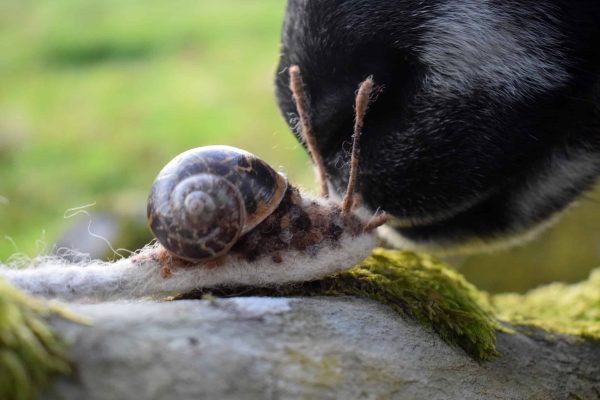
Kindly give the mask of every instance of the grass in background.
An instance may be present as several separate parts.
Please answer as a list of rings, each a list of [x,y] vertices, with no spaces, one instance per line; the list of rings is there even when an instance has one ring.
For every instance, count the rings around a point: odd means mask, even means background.
[[[276,167],[283,167],[293,181],[313,187],[313,176],[307,156],[297,144],[277,111],[273,93],[273,82],[279,49],[279,34],[286,0],[5,0],[0,3],[0,179],[0,263],[18,251],[32,256],[52,249],[52,245],[72,221],[64,219],[65,209],[96,202],[92,210],[106,210],[144,220],[146,194],[158,170],[173,156],[189,148],[209,144],[228,144],[251,150]],[[484,289],[497,291],[525,289],[552,280],[576,281],[584,278],[600,259],[600,215],[598,202],[589,202],[570,212],[566,219],[532,244],[500,253],[469,258],[460,269],[472,282]],[[114,241],[114,247],[136,245]],[[145,229],[142,244],[150,236]]]
[[[0,6],[0,112],[0,195],[4,198],[0,205],[0,261],[17,251],[32,255],[39,251],[40,240],[50,245],[68,222],[62,218],[66,209],[96,202],[95,210],[115,208],[115,199],[127,199],[126,204],[144,214],[146,192],[159,169],[173,156],[188,148],[217,143],[239,146],[257,154],[275,166],[285,168],[293,180],[311,185],[312,175],[307,158],[288,130],[276,107],[272,85],[278,54],[279,31],[285,4],[283,0],[172,1],[132,0],[55,0],[51,1],[4,1]],[[4,237],[9,236],[16,246]]]

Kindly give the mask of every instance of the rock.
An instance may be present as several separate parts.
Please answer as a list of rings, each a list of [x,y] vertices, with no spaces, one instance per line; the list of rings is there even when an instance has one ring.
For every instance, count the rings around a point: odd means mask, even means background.
[[[92,304],[68,304],[70,310],[91,320],[92,326],[80,325],[56,318],[50,323],[71,345],[70,351],[78,367],[77,376],[70,378],[59,378],[44,398],[55,399],[280,399],[308,398],[327,399],[537,399],[600,398],[600,345],[569,337],[553,336],[532,328],[528,333],[498,333],[497,346],[501,355],[492,362],[477,363],[460,349],[448,346],[431,330],[401,317],[386,306],[372,301],[347,297],[287,298],[241,297],[228,299],[202,300],[119,302]]]

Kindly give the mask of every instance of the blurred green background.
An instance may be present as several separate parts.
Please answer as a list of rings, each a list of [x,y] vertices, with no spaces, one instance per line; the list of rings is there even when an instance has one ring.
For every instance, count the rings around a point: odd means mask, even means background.
[[[285,0],[51,0],[3,0],[0,4],[0,194],[0,262],[22,255],[50,254],[71,238],[87,237],[109,255],[107,244],[87,234],[87,229],[107,237],[113,246],[134,249],[151,239],[145,227],[145,204],[147,191],[160,168],[175,155],[191,147],[220,143],[245,148],[287,172],[291,179],[307,189],[315,189],[308,157],[294,140],[277,109],[273,93],[273,80],[279,52],[279,33],[285,5]],[[553,280],[576,281],[585,278],[590,269],[600,263],[600,219],[598,193],[592,193],[567,213],[565,218],[539,238],[521,247],[489,255],[473,256],[456,264],[469,279],[482,288],[494,291],[522,290]],[[85,209],[91,214],[69,217],[68,209],[94,203]],[[113,229],[103,230],[106,220],[114,221]]]

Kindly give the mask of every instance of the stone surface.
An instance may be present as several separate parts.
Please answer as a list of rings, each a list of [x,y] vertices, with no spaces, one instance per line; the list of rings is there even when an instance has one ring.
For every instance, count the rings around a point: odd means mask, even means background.
[[[45,398],[76,399],[294,399],[298,398],[337,399],[596,399],[600,398],[600,344],[561,337],[550,338],[538,331],[512,334],[498,333],[498,346],[501,356],[493,362],[478,364],[459,349],[448,347],[435,333],[402,318],[386,307],[370,301],[351,298],[263,298],[241,297],[232,299],[85,304],[70,304],[69,309],[92,320],[92,326],[83,326],[57,319],[51,323],[71,344],[71,353],[78,365],[77,377],[59,379]]]

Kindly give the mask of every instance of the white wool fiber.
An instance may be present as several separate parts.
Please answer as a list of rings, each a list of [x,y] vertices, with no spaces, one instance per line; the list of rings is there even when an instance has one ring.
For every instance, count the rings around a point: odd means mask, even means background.
[[[141,250],[135,257],[139,261],[133,262],[132,257],[112,262],[93,261],[78,263],[67,263],[59,258],[45,257],[33,265],[23,268],[11,268],[0,265],[0,276],[13,285],[33,295],[72,301],[82,301],[89,302],[120,299],[133,299],[147,297],[159,297],[184,293],[200,288],[235,286],[274,286],[287,283],[313,280],[349,268],[368,256],[375,246],[375,236],[371,234],[363,234],[357,237],[351,237],[345,234],[335,247],[321,247],[315,256],[306,252],[294,251],[281,252],[283,261],[279,263],[274,262],[269,255],[252,262],[247,261],[231,256],[226,258],[224,264],[215,267],[195,266],[177,267],[171,268],[171,276],[166,278],[161,275],[162,266],[151,257],[156,247],[149,246]]]

